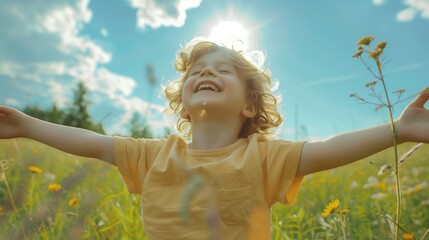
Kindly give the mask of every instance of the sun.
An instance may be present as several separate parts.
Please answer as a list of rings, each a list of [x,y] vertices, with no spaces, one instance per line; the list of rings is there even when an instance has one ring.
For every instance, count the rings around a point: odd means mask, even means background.
[[[237,50],[246,50],[249,44],[248,40],[249,41],[248,37],[249,33],[244,26],[240,23],[236,21],[222,21],[217,24],[212,30],[208,38],[213,41],[234,49]]]

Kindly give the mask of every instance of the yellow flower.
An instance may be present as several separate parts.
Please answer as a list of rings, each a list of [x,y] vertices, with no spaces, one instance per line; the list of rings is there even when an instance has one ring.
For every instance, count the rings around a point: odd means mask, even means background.
[[[34,153],[32,154],[38,154],[39,153],[39,149],[35,147],[34,147],[30,150]]]
[[[59,184],[53,183],[55,184],[51,184],[48,186],[48,190],[53,192],[57,192],[61,190],[61,185]]]
[[[42,169],[36,166],[29,166],[28,169],[30,172],[35,173],[41,173],[42,171]]]
[[[357,58],[361,57],[361,56],[363,52],[363,50],[357,50],[359,51],[352,56],[353,58]]]
[[[380,42],[376,47],[376,49],[384,49],[387,44],[387,42]]]
[[[375,38],[371,36],[367,36],[362,38],[361,38],[359,42],[357,44],[358,46],[362,45],[366,45],[368,46],[374,39]]]
[[[410,233],[406,233],[403,235],[403,239],[406,240],[410,240],[414,239],[413,234],[414,233],[408,234]]]
[[[346,215],[345,214],[351,213],[350,212],[350,210],[346,209],[341,209],[343,210],[339,210],[338,213]]]
[[[0,206],[0,215],[3,211],[3,208],[4,207]]]
[[[68,206],[72,206],[76,204],[78,200],[76,196],[75,196],[68,201]]]
[[[372,51],[369,53],[369,57],[373,58],[377,58],[383,51],[383,49],[377,48],[376,50]]]
[[[324,217],[327,217],[336,211],[334,210],[339,206],[339,202],[340,203],[338,199],[336,199],[334,200],[328,204],[324,211],[323,211],[321,215]]]

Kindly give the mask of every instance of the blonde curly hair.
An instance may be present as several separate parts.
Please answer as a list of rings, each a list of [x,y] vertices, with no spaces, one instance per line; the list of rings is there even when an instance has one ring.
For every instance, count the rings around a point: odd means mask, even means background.
[[[256,106],[256,115],[252,118],[248,118],[244,123],[238,137],[245,138],[253,133],[272,134],[274,129],[282,123],[283,119],[277,109],[279,98],[272,94],[273,85],[271,81],[271,77],[267,68],[261,70],[248,60],[247,60],[242,51],[237,51],[205,39],[195,38],[188,43],[179,53],[174,64],[175,68],[179,75],[177,79],[171,82],[162,89],[169,103],[168,108],[165,112],[174,114],[179,117],[176,124],[178,131],[183,134],[185,138],[190,138],[192,134],[191,129],[191,120],[180,116],[184,110],[182,102],[182,92],[184,83],[188,79],[189,71],[193,64],[202,56],[209,53],[220,51],[226,54],[235,68],[239,75],[247,84],[247,92],[249,100]]]

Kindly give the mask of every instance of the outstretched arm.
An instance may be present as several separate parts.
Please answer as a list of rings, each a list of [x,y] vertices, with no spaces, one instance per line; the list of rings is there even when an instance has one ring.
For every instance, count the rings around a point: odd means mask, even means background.
[[[100,159],[114,165],[114,154],[113,137],[99,134],[88,130],[55,124],[40,120],[29,116],[15,109],[4,106],[0,106],[0,139],[23,137],[30,138],[58,149],[75,155]]]
[[[393,146],[393,133],[390,124],[386,124],[377,127],[346,133],[331,137],[322,141],[312,142],[305,143],[302,151],[300,163],[298,169],[297,176],[304,176],[316,172],[334,168],[354,162]],[[408,105],[396,122],[398,137],[398,143],[409,142],[422,142],[429,143],[429,110],[424,107],[425,103],[429,100],[429,88],[425,88],[412,103]]]

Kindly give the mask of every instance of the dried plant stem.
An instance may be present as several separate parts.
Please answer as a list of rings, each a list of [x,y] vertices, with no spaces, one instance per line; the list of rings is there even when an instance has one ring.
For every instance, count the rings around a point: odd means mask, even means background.
[[[17,214],[18,220],[19,225],[24,238],[24,239],[28,239],[26,237],[24,228],[20,219],[19,220],[19,215],[18,210],[16,207],[12,193],[5,174],[5,169],[3,169],[3,165],[1,164],[0,163],[0,167],[1,181],[5,184],[8,195],[9,198],[13,209],[16,214]]]
[[[429,234],[429,227],[423,235],[421,239],[421,240],[425,240],[427,235]]]
[[[377,64],[377,68],[379,73],[378,79],[381,81],[384,91],[386,97],[387,105],[389,111],[389,115],[391,127],[393,134],[393,142],[395,162],[395,167],[394,171],[396,187],[396,217],[395,224],[396,222],[395,235],[395,240],[399,240],[399,230],[401,215],[401,206],[402,202],[401,191],[400,176],[399,165],[399,161],[397,145],[398,135],[393,116],[393,107],[391,103],[385,82],[381,67],[381,64]]]

